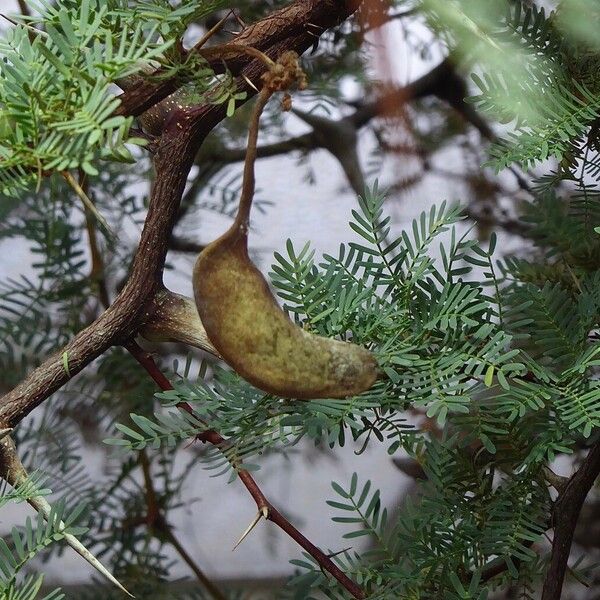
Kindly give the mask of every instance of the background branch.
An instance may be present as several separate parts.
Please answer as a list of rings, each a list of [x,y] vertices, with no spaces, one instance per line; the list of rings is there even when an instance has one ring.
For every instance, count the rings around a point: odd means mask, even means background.
[[[150,462],[147,454],[145,450],[139,451],[139,459],[142,469],[146,493],[147,515],[147,525],[150,530],[164,537],[174,548],[179,555],[195,574],[199,582],[207,589],[215,600],[227,600],[225,595],[221,591],[206,575],[185,549],[174,534],[173,529],[169,524],[161,511],[153,481]]]
[[[560,600],[574,533],[582,506],[589,492],[600,473],[600,443],[596,443],[590,450],[580,467],[571,477],[563,490],[559,495],[554,505],[552,516],[554,528],[554,535],[549,567],[545,578],[541,600]]]

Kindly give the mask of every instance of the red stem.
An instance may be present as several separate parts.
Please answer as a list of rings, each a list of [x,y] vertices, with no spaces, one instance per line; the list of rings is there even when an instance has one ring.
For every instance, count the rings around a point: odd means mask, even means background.
[[[356,598],[361,600],[366,597],[365,592],[340,569],[335,565],[329,557],[311,542],[286,519],[268,500],[256,482],[248,471],[236,467],[239,478],[254,500],[259,510],[267,509],[267,519],[273,522],[302,547],[306,552],[312,556],[322,569],[328,572],[346,589]],[[151,355],[145,351],[136,343],[131,341],[125,347],[144,368],[156,383],[163,391],[172,390],[173,386],[159,368]],[[218,447],[223,447],[227,442],[217,431],[208,430],[197,436],[201,440],[210,443]],[[176,406],[193,414],[193,408],[186,402],[181,402]]]

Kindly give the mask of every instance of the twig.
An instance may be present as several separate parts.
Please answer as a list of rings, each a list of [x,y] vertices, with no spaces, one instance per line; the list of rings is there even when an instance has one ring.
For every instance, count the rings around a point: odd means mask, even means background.
[[[336,158],[342,167],[351,186],[358,195],[364,192],[364,184],[355,148],[357,131],[383,112],[396,110],[404,104],[413,100],[433,95],[446,102],[468,122],[476,128],[484,138],[491,142],[495,140],[495,133],[479,115],[472,106],[464,101],[467,89],[463,79],[456,73],[448,58],[425,75],[405,86],[386,91],[378,98],[370,102],[349,103],[357,107],[353,114],[336,121],[298,111],[293,111],[312,127],[312,132],[270,144],[266,144],[257,148],[257,158],[276,156],[298,150],[309,151],[325,148]],[[205,156],[217,162],[228,163],[244,160],[246,153],[245,148],[218,148],[211,151]],[[531,194],[531,188],[519,171],[515,167],[509,166],[520,188]],[[463,177],[459,174],[451,173],[456,177]]]
[[[98,210],[94,204],[80,185],[70,173],[66,171],[62,171],[61,174],[84,204],[85,210],[90,212],[106,232],[112,240],[116,237],[110,226],[102,214]]]
[[[600,444],[596,444],[589,452],[581,466],[571,478],[560,477],[547,468],[544,469],[544,474],[548,482],[560,492],[554,506],[551,519],[548,523],[548,529],[554,524],[554,536],[552,547],[550,565],[545,577],[542,600],[560,600],[565,573],[568,568],[568,562],[575,529],[582,506],[589,491],[600,473]],[[508,570],[507,562],[500,557],[491,561],[482,571],[481,580],[485,582]],[[528,547],[533,546],[533,541],[528,541],[524,544]],[[518,569],[520,560],[515,557],[514,562]]]
[[[259,511],[267,514],[266,519],[272,521],[314,558],[321,568],[328,572],[347,590],[357,599],[362,599],[366,597],[364,591],[331,561],[329,557],[312,543],[285,518],[268,500],[249,472],[241,468],[241,462],[234,466],[241,481],[253,498]],[[152,357],[134,342],[126,344],[127,349],[147,372],[163,391],[172,390],[173,386],[159,368]],[[197,436],[203,441],[208,442],[217,447],[222,448],[227,445],[226,440],[217,432],[213,430],[208,430]],[[181,402],[176,406],[192,414],[194,409],[187,403]]]
[[[28,479],[28,475],[16,452],[13,440],[5,435],[0,444],[0,476],[5,479],[14,489],[26,483]],[[73,535],[63,531],[64,539],[71,548],[114,585],[129,596],[134,597],[123,586],[85,546]],[[51,506],[43,496],[33,495],[26,499],[30,505],[47,520],[51,513]],[[58,525],[61,529],[65,529],[65,525],[61,520]]]
[[[280,141],[269,144],[265,144],[257,147],[257,158],[266,158],[280,155],[299,150],[306,151],[313,151],[321,148],[321,145],[314,134],[314,131]],[[207,159],[220,163],[225,164],[243,161],[246,155],[246,148],[232,148],[224,147],[209,150],[202,158]]]
[[[566,488],[569,482],[569,478],[562,476],[558,475],[548,467],[546,465],[543,470],[546,481],[560,493],[562,493]]]
[[[181,544],[174,534],[172,528],[167,525],[162,528],[162,532],[181,557],[195,574],[198,579],[209,591],[214,598],[218,600],[227,600],[223,593],[218,589],[212,581],[208,579],[185,549]]]
[[[195,48],[198,49],[202,48],[208,41],[209,39],[219,31],[233,12],[233,9],[230,9],[226,15],[221,19],[203,35],[199,41],[195,44]]]
[[[91,265],[90,278],[98,287],[98,294],[101,305],[106,309],[110,305],[110,301],[104,273],[104,262],[99,248],[94,220],[92,218],[92,213],[86,208],[85,212],[86,228],[88,235],[88,241],[90,249]],[[79,184],[85,195],[89,198],[89,183],[84,173],[80,170],[79,177]]]
[[[558,497],[554,505],[552,516],[554,528],[554,535],[549,567],[545,578],[541,600],[560,600],[574,533],[582,506],[591,488],[600,474],[600,443],[596,443],[590,450],[579,468],[571,477]]]
[[[228,600],[215,584],[210,580],[185,549],[174,534],[172,528],[168,523],[160,511],[153,482],[149,459],[145,450],[141,450],[139,456],[143,474],[146,492],[147,516],[147,525],[159,532],[166,537],[169,542],[194,573],[199,581],[210,593],[217,600]]]
[[[313,128],[313,136],[319,141],[321,146],[331,153],[341,166],[355,194],[359,196],[365,194],[365,182],[357,151],[358,129],[351,119],[346,117],[338,120],[333,120],[314,114],[292,109],[293,113]]]

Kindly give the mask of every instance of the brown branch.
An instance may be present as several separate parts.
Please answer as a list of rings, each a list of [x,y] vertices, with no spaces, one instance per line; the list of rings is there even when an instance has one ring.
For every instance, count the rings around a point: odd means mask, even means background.
[[[311,132],[282,141],[258,147],[257,158],[274,156],[297,150],[314,150],[324,147],[327,140],[318,135],[317,129],[328,122],[341,128],[350,128],[355,132],[377,117],[388,114],[395,114],[408,102],[431,96],[435,96],[447,103],[456,110],[488,140],[493,139],[494,135],[488,124],[474,111],[473,107],[465,102],[464,98],[467,94],[467,86],[462,77],[457,74],[450,59],[448,57],[426,74],[405,86],[386,90],[378,97],[371,101],[350,102],[356,109],[354,113],[335,122],[315,115],[298,114],[303,120],[313,119]],[[244,160],[246,151],[242,149],[221,149],[217,148],[207,154],[210,159],[228,163]]]
[[[31,13],[28,5],[27,4],[25,0],[18,0],[19,9],[22,15],[25,16],[31,16]]]
[[[162,527],[161,532],[175,549],[177,552],[194,573],[199,581],[208,589],[213,597],[217,600],[227,600],[226,596],[222,593],[210,579],[206,576],[193,559],[174,534],[173,529],[165,523]]]
[[[148,212],[129,278],[112,305],[92,324],[80,332],[63,348],[30,373],[28,377],[0,399],[0,426],[14,426],[42,402],[107,349],[131,338],[152,313],[154,296],[162,285],[162,274],[169,240],[180,202],[195,155],[206,136],[225,116],[225,106],[200,106],[193,109],[175,111],[158,142],[154,159],[156,176],[150,199]],[[235,43],[254,46],[270,56],[276,57],[291,48],[301,54],[314,43],[315,27],[320,32],[346,19],[357,7],[354,2],[339,0],[296,0],[284,9],[276,11],[235,37]],[[137,86],[128,97],[125,93],[120,114],[139,114],[161,99],[153,84]],[[252,81],[258,81],[265,68],[261,62],[243,55],[235,70]],[[240,89],[245,89],[249,99],[255,91],[239,77],[238,84]],[[179,84],[174,81],[158,84],[163,93],[167,87],[176,88]]]
[[[465,81],[456,71],[450,59],[447,58],[423,76],[403,87],[387,90],[373,101],[348,103],[356,107],[355,113],[336,121],[295,110],[294,112],[311,126],[313,130],[308,133],[270,144],[257,147],[257,158],[271,157],[289,153],[298,150],[311,151],[323,148],[328,150],[340,163],[353,190],[358,194],[362,194],[364,190],[364,183],[356,150],[356,140],[357,132],[375,118],[382,115],[398,113],[406,103],[430,96],[434,96],[445,102],[462,116],[465,121],[477,129],[483,138],[491,142],[496,139],[494,132],[472,105],[466,102],[467,88]],[[226,164],[243,160],[247,152],[244,148],[217,148],[206,153],[203,158]],[[520,172],[514,166],[509,167],[521,189],[531,194],[530,187]]]
[[[285,50],[294,50],[300,53],[312,46],[315,40],[315,36],[340,23],[347,18],[358,8],[359,0],[296,0],[285,7],[272,13],[267,17],[248,27],[227,44],[204,48],[189,50],[206,60],[209,67],[217,73],[222,73],[226,69],[234,75],[241,74],[244,69],[255,60],[237,47],[246,46],[259,50],[271,58],[275,57]],[[185,78],[171,78],[163,81],[147,80],[129,89],[120,96],[121,102],[115,113],[117,115],[138,116],[174,92],[187,82]]]
[[[563,490],[559,495],[554,505],[552,516],[554,527],[554,534],[550,562],[544,583],[541,600],[560,600],[566,571],[575,529],[583,503],[600,473],[600,443],[596,443],[590,450],[580,467],[571,477]]]
[[[349,117],[358,129],[375,117],[398,114],[404,103],[429,96],[434,96],[445,102],[461,115],[465,121],[475,127],[483,138],[491,142],[496,141],[496,135],[490,126],[480,115],[471,104],[465,101],[468,91],[467,85],[463,77],[458,73],[451,57],[446,57],[442,62],[427,73],[413,82],[401,88],[394,88],[387,91],[373,101],[354,103],[358,110]],[[531,194],[531,189],[527,182],[521,174],[514,166],[509,167],[520,188]]]
[[[547,524],[554,527],[554,535],[549,566],[544,583],[541,600],[560,600],[565,575],[568,568],[568,562],[572,543],[579,516],[587,495],[600,474],[600,442],[591,448],[580,467],[565,483],[562,477],[551,485],[557,484],[561,490],[552,510],[551,521]],[[504,559],[495,559],[482,571],[482,581],[486,581],[506,571],[508,567]],[[534,542],[528,541],[526,546],[532,546]],[[517,568],[520,560],[515,559]]]
[[[241,481],[254,500],[259,511],[266,510],[266,519],[272,521],[312,556],[322,569],[328,572],[346,589],[357,599],[362,599],[366,597],[364,591],[331,561],[329,557],[311,542],[284,517],[268,500],[250,473],[241,468],[242,463],[234,465]],[[135,343],[131,342],[125,347],[129,351],[163,391],[172,390],[172,385],[156,364],[152,356]],[[213,430],[207,430],[199,435],[198,439],[211,444],[221,449],[227,446],[227,441],[217,432]],[[193,415],[193,408],[187,403],[181,402],[177,406]]]
[[[185,549],[175,535],[172,528],[166,520],[161,512],[154,485],[150,465],[150,461],[145,450],[140,450],[139,457],[143,473],[146,495],[146,506],[147,510],[146,523],[150,530],[159,533],[164,536],[194,573],[201,584],[208,590],[215,600],[226,600],[226,598],[219,588],[210,580]]]
[[[98,299],[100,303],[105,309],[110,305],[110,301],[104,273],[105,266],[98,242],[95,221],[91,212],[85,207],[85,221],[88,238],[90,253],[91,264],[90,279],[97,287]],[[89,181],[81,168],[79,171],[79,184],[86,195],[90,197]]]
[[[555,502],[551,517],[547,524],[549,530],[554,525],[554,536],[552,547],[550,565],[546,574],[543,590],[542,600],[560,600],[565,575],[568,568],[568,562],[571,547],[580,513],[587,495],[600,473],[600,443],[592,447],[579,469],[569,478],[562,477],[555,474],[547,468],[544,469],[544,475],[548,483],[560,491],[558,498]],[[508,570],[508,566],[504,558],[496,558],[488,563],[482,571],[481,580],[485,582],[503,573]],[[515,566],[519,568],[520,560],[514,557]],[[525,545],[529,547],[533,546],[533,541],[526,541]]]
[[[298,150],[313,150],[321,148],[312,131],[305,134],[269,144],[265,144],[257,147],[257,158],[265,158],[277,156]],[[225,164],[242,161],[246,158],[246,148],[227,148],[214,149],[206,155],[207,159]]]
[[[109,348],[132,335],[147,317],[155,294],[160,287],[168,240],[181,195],[198,146],[204,135],[204,131],[195,131],[191,128],[176,137],[163,137],[155,161],[157,176],[139,246],[134,259],[130,277],[115,301],[96,321],[76,335],[71,342],[36,369],[22,382],[0,400],[0,422],[15,425],[37,406],[93,360]],[[207,129],[218,121],[219,110],[212,108],[206,110],[202,126]]]

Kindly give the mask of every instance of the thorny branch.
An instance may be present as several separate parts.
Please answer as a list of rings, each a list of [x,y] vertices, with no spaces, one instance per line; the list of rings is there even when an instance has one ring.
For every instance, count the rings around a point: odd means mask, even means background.
[[[242,468],[242,463],[234,465],[241,481],[256,503],[258,510],[264,514],[266,519],[273,522],[312,556],[322,569],[328,572],[358,600],[366,597],[364,591],[342,571],[332,561],[326,554],[311,542],[286,519],[268,500],[250,473]],[[158,367],[152,356],[135,343],[128,343],[127,349],[148,373],[159,387],[164,391],[173,389],[171,383]],[[198,439],[211,444],[221,449],[227,447],[227,441],[216,431],[209,429],[198,435]],[[180,402],[177,406],[181,409],[193,414],[193,409],[188,403]]]
[[[27,378],[0,399],[0,424],[14,426],[92,361],[112,346],[128,343],[153,313],[155,296],[162,287],[162,274],[169,243],[188,176],[198,150],[208,134],[225,116],[224,106],[198,106],[193,108],[174,110],[154,146],[155,182],[152,189],[147,216],[128,280],[115,300],[99,318],[78,334],[62,349],[29,374]],[[233,46],[249,46],[252,50],[234,48],[198,49],[217,71],[225,61],[230,71],[239,76],[236,81],[238,89],[247,91],[246,100],[254,94],[253,87],[246,82],[257,81],[264,70],[263,62],[255,59],[256,49],[274,59],[285,51],[294,50],[300,54],[314,44],[315,32],[321,33],[350,16],[357,7],[356,2],[341,0],[295,0],[287,6],[244,30],[235,38]],[[324,569],[328,571],[357,598],[364,598],[364,593],[332,561],[297,530],[269,503],[249,474],[242,470],[240,478],[266,516],[277,524],[313,556]],[[133,88],[122,95],[117,114],[139,115],[173,92],[185,82],[178,80],[167,80],[157,84],[148,82]],[[217,432],[205,433],[205,440],[222,446],[225,442]],[[155,374],[158,383],[165,389],[171,388],[168,380]],[[150,358],[146,363],[150,369],[153,362]]]
[[[271,70],[262,77],[263,85],[253,110],[249,128],[246,159],[244,166],[244,177],[238,212],[235,222],[239,227],[247,227],[255,186],[254,167],[258,134],[261,114],[269,99],[276,90],[284,89],[295,80],[303,86],[304,75],[298,67],[295,54],[288,53],[279,58],[282,62],[274,66],[280,70]],[[241,461],[231,462],[244,485],[255,500],[260,515],[275,523],[302,547],[311,554],[322,568],[330,573],[356,598],[363,598],[364,594],[358,585],[349,578],[318,548],[304,536],[278,511],[269,502],[248,471],[244,470]],[[172,389],[171,384],[158,368],[151,356],[143,351],[135,342],[129,342],[126,346],[129,351],[148,372],[163,391]],[[208,442],[224,451],[228,442],[206,422],[207,430],[196,437],[202,441]],[[179,408],[193,414],[193,410],[187,402],[178,402]],[[152,489],[146,476],[148,490]]]

